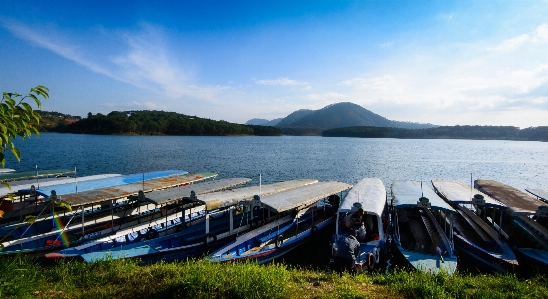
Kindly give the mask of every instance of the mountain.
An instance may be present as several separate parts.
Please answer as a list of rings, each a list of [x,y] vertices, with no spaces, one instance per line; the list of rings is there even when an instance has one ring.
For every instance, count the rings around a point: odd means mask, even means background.
[[[250,120],[249,120],[244,124],[248,125],[252,125],[271,126],[276,126],[281,119],[282,121],[282,118],[279,118],[271,120],[270,121],[266,119],[255,118]]]
[[[389,120],[362,107],[356,104],[348,102],[344,102],[330,105],[318,110],[299,110],[292,113],[278,123],[277,127],[293,127],[310,128],[329,129],[345,127],[364,126],[387,127],[415,129],[422,128],[431,128],[436,126],[429,124],[425,124],[406,122],[402,122]]]
[[[250,120],[249,120],[244,124],[249,125],[263,125],[263,124],[268,122],[270,121],[266,119],[254,118]]]
[[[314,110],[302,109],[294,112],[290,114],[286,117],[279,121],[277,125],[279,127],[297,126],[299,125],[294,125],[294,123],[311,114],[317,111]]]

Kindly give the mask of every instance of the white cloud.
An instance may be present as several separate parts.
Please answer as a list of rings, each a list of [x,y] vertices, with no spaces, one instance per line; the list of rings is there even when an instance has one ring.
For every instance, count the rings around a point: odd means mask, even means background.
[[[47,49],[59,55],[60,56],[73,61],[93,71],[127,83],[124,79],[116,76],[105,68],[87,59],[80,54],[81,49],[78,47],[65,42],[60,38],[57,38],[53,36],[48,36],[44,32],[40,32],[32,29],[20,23],[13,20],[2,20],[1,25],[19,38],[30,42],[36,46]]]
[[[305,82],[301,82],[285,77],[279,77],[281,78],[270,80],[255,80],[255,83],[259,85],[282,86],[286,86],[303,85],[308,84]]]
[[[548,41],[548,24],[542,24],[536,28],[535,32],[531,34],[524,34],[504,40],[502,43],[492,48],[488,48],[488,50],[495,51],[513,51],[528,43],[537,43],[543,41]]]

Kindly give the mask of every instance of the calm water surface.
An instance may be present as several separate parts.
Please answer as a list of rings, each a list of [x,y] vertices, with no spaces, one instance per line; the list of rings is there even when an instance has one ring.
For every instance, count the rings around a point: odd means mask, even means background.
[[[191,172],[211,171],[219,174],[219,178],[248,177],[253,179],[252,184],[258,184],[260,173],[264,184],[299,178],[314,178],[321,181],[335,180],[353,184],[365,177],[378,177],[383,181],[388,192],[393,181],[410,179],[428,182],[433,179],[455,180],[469,185],[471,177],[497,180],[522,190],[526,188],[548,188],[548,143],[508,141],[440,140],[363,139],[355,138],[289,137],[206,137],[184,136],[120,136],[43,133],[40,137],[15,141],[23,156],[19,164],[8,152],[6,167],[23,171],[34,170],[36,165],[41,169],[73,169],[76,165],[79,176],[108,173],[118,173],[125,174],[168,169],[182,169]],[[331,228],[284,257],[280,260],[292,266],[326,268],[330,254],[329,239],[335,228]],[[390,267],[390,256],[388,264],[381,267]]]
[[[466,184],[470,184],[470,177],[497,180],[520,189],[529,188],[548,188],[548,143],[512,141],[438,140],[367,139],[353,138],[293,137],[207,137],[185,136],[123,136],[43,133],[38,137],[16,141],[22,157],[20,164],[7,152],[7,167],[20,171],[33,170],[37,164],[39,169],[77,168],[78,176],[107,173],[118,173],[125,174],[168,169],[182,169],[190,172],[211,171],[218,173],[220,178],[237,177],[250,177],[257,185],[260,173],[264,184],[298,178],[315,178],[319,180],[335,180],[353,184],[364,177],[379,177],[388,189],[392,181],[409,179],[427,181],[434,179],[456,180]]]

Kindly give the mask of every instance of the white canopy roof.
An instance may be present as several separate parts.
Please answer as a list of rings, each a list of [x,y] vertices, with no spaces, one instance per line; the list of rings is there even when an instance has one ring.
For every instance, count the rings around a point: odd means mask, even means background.
[[[376,178],[364,178],[355,185],[353,187],[346,195],[339,208],[339,212],[350,212],[354,203],[359,202],[364,210],[365,211],[371,214],[381,215],[385,205],[387,196],[385,187],[380,179]]]
[[[453,204],[462,204],[460,203],[468,204],[472,202],[472,197],[477,194],[481,194],[484,198],[485,204],[487,206],[505,209],[508,207],[500,202],[492,198],[486,194],[476,189],[466,185],[459,182],[442,180],[432,180],[433,188],[439,192],[445,200]]]
[[[219,192],[211,193],[202,195],[198,199],[206,203],[207,210],[210,210],[235,205],[242,201],[247,201],[252,200],[254,195],[264,196],[270,194],[306,185],[318,183],[318,181],[314,179],[300,179],[298,180],[294,180],[259,186],[254,186],[241,188]]]
[[[457,213],[451,206],[438,196],[428,184],[422,184],[421,188],[421,182],[415,181],[397,181],[392,184],[392,204],[395,208],[416,207],[420,197],[423,196],[429,199],[431,205],[431,209],[436,209],[451,213]]]
[[[196,195],[201,195],[230,188],[250,182],[251,178],[229,178],[227,179],[222,179],[204,182],[196,183],[189,185],[167,189],[145,193],[145,198],[157,204],[165,204],[185,197],[189,197],[192,191],[194,191]]]
[[[280,212],[287,211],[293,209],[301,209],[312,205],[321,199],[336,194],[352,187],[351,185],[340,182],[331,181],[329,182],[321,182],[300,187],[269,195],[261,197],[261,202],[269,209],[279,213]]]

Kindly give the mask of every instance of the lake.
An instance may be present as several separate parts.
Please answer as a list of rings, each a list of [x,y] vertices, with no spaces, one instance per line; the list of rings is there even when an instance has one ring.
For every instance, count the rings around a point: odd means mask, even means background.
[[[36,165],[41,169],[73,169],[76,165],[79,176],[108,173],[126,174],[169,169],[182,169],[191,172],[211,171],[219,174],[219,178],[248,177],[253,179],[252,184],[258,184],[260,174],[263,184],[301,178],[314,178],[321,181],[335,180],[353,184],[365,177],[378,177],[383,181],[388,192],[392,182],[396,180],[419,180],[428,184],[431,179],[455,180],[470,185],[470,177],[497,180],[523,190],[527,188],[548,188],[548,143],[515,141],[433,140],[334,138],[292,136],[270,137],[141,136],[81,135],[69,134],[43,133],[38,137],[16,141],[22,157],[20,164],[8,152],[6,167],[22,171],[34,170]],[[331,227],[314,239],[282,258],[283,262],[298,266],[325,268],[330,256],[329,239],[335,228]]]
[[[331,138],[298,136],[264,137],[135,136],[90,135],[43,133],[39,136],[24,140],[18,139],[14,142],[21,152],[22,159],[19,164],[10,153],[5,152],[7,159],[6,167],[22,171],[34,170],[36,165],[41,169],[73,169],[76,165],[78,176],[107,173],[118,173],[125,174],[168,169],[182,169],[191,172],[211,171],[219,174],[219,178],[248,177],[253,179],[253,184],[258,184],[260,174],[263,184],[299,178],[314,178],[321,181],[335,180],[353,184],[365,177],[379,177],[388,189],[392,181],[409,179],[428,182],[432,179],[455,180],[466,184],[470,184],[470,177],[497,180],[522,190],[526,188],[548,188],[548,143],[518,141],[422,139],[418,140],[394,139]]]

